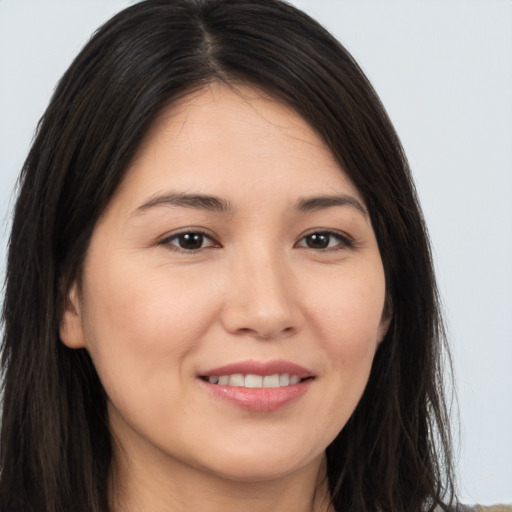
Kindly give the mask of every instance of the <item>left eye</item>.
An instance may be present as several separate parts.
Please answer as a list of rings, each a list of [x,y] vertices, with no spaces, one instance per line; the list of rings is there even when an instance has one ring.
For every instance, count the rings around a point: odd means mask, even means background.
[[[297,246],[302,247],[306,247],[312,249],[319,250],[337,248],[343,248],[350,247],[351,243],[348,238],[336,233],[330,232],[314,232],[305,236],[298,242]]]
[[[163,244],[174,246],[176,249],[184,251],[195,251],[209,247],[214,247],[215,243],[206,233],[189,231],[177,234],[162,241]]]

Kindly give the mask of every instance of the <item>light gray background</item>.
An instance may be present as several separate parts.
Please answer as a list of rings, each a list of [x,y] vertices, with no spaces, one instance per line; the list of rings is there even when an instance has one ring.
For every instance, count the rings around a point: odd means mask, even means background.
[[[294,0],[296,4],[317,18],[342,41],[367,73],[388,110],[408,154],[433,241],[439,280],[448,319],[449,332],[454,354],[461,424],[458,471],[462,501],[483,503],[512,502],[512,48],[512,2],[508,0]],[[47,104],[55,84],[91,33],[114,12],[134,2],[119,0],[0,0],[0,213],[2,220],[0,251],[0,273],[3,278],[8,210],[12,203],[11,192],[30,143],[37,122]]]

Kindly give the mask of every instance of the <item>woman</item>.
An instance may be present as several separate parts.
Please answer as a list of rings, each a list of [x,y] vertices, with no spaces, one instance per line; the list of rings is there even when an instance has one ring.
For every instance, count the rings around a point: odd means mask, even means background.
[[[99,30],[64,75],[45,114],[24,167],[10,241],[4,311],[4,392],[1,447],[0,509],[4,511],[261,510],[326,511],[378,511],[448,510],[453,504],[453,485],[447,417],[442,395],[440,354],[443,337],[427,236],[401,145],[373,89],[347,52],[312,19],[284,3],[273,1],[149,1],[123,11]]]

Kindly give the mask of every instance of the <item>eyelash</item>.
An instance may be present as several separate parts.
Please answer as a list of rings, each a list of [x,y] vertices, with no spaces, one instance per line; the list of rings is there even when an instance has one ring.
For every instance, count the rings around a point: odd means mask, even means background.
[[[206,249],[220,247],[220,244],[212,236],[205,232],[200,230],[189,229],[172,235],[161,240],[158,244],[166,246],[177,252],[185,254],[193,254]],[[354,248],[355,244],[353,240],[345,234],[336,231],[324,230],[315,230],[303,235],[294,246],[321,252],[334,251]],[[338,243],[332,247],[325,247],[315,248],[300,244],[303,242],[307,244],[306,239],[313,236],[328,237],[330,245],[332,238],[338,239]],[[200,237],[201,247],[190,249],[181,247],[176,243],[172,243],[172,241],[181,237],[191,236]],[[202,246],[205,239],[209,240],[211,244],[205,247]]]

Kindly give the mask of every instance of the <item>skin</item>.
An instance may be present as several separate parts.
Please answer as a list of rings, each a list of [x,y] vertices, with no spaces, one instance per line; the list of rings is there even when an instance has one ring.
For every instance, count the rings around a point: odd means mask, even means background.
[[[363,393],[376,349],[385,334],[390,320],[384,312],[386,290],[383,268],[375,236],[361,196],[317,134],[293,111],[254,88],[212,84],[164,110],[147,136],[125,178],[95,228],[85,260],[81,281],[72,287],[61,325],[61,339],[68,347],[88,349],[107,394],[111,431],[115,441],[111,483],[111,505],[117,511],[297,511],[326,510],[327,493],[324,479],[324,450],[346,423]],[[281,359],[307,367],[315,376],[305,395],[273,412],[247,411],[207,394],[198,377],[205,370],[245,360],[268,361]],[[216,211],[196,204],[176,205],[157,198],[177,193],[214,195],[231,206],[228,211]],[[334,194],[350,198],[347,203],[298,209],[301,200]],[[176,233],[205,232],[197,250],[188,250]],[[328,247],[315,245],[311,233],[335,232],[320,238]]]

